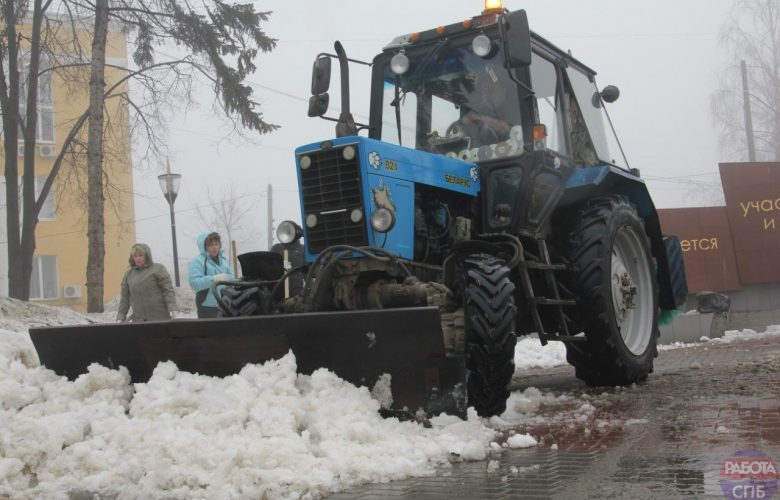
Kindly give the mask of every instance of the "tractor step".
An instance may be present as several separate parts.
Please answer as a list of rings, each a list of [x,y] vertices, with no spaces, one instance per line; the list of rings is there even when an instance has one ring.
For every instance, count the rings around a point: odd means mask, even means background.
[[[545,334],[545,342],[554,341],[566,342],[575,343],[581,343],[586,341],[586,338],[583,336],[573,336],[559,335]]]

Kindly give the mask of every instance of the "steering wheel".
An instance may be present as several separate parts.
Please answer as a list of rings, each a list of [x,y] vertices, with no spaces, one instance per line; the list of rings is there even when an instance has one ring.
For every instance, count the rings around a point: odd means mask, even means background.
[[[445,132],[445,137],[452,139],[458,139],[472,136],[469,132],[471,127],[470,126],[471,124],[464,122],[460,119],[458,119],[451,123],[447,128]]]

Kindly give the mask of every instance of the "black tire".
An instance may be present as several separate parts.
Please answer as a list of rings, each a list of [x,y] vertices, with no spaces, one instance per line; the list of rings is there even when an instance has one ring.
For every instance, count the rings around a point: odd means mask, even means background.
[[[488,255],[473,255],[462,260],[463,291],[465,324],[468,404],[474,407],[480,416],[487,417],[504,412],[509,394],[508,387],[514,373],[514,354],[516,342],[515,323],[517,311],[513,295],[515,287],[510,278],[510,271],[501,260]]]
[[[611,385],[627,385],[643,381],[653,369],[653,359],[657,356],[658,318],[658,288],[654,271],[655,267],[644,225],[635,208],[625,197],[616,195],[593,198],[568,218],[573,225],[563,246],[575,273],[570,285],[578,300],[575,324],[571,332],[585,331],[586,343],[567,343],[567,361],[575,367],[576,376],[590,386]]]
[[[250,316],[259,314],[259,287],[243,288],[237,288],[229,286],[224,286],[221,290],[221,298],[227,310],[220,308],[218,316],[222,317],[229,317]]]

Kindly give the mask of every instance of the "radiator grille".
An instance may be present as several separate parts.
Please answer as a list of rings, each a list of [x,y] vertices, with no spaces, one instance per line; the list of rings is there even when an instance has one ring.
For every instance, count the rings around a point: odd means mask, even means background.
[[[306,153],[312,160],[310,168],[301,171],[302,192],[304,209],[304,220],[307,214],[316,214],[319,223],[313,228],[306,227],[307,233],[306,243],[310,253],[318,253],[329,246],[340,244],[363,246],[368,244],[365,222],[353,223],[350,219],[350,214],[353,209],[362,207],[362,193],[360,177],[359,154],[355,154],[353,159],[345,160],[342,153],[343,147]]]

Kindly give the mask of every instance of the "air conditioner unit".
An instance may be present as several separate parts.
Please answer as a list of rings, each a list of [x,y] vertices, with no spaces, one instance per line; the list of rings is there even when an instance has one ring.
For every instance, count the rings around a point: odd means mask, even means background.
[[[82,295],[81,289],[81,285],[65,285],[63,288],[63,292],[64,298],[80,298]]]
[[[56,147],[52,144],[43,144],[39,146],[39,153],[41,157],[49,158],[56,157],[58,152]]]

